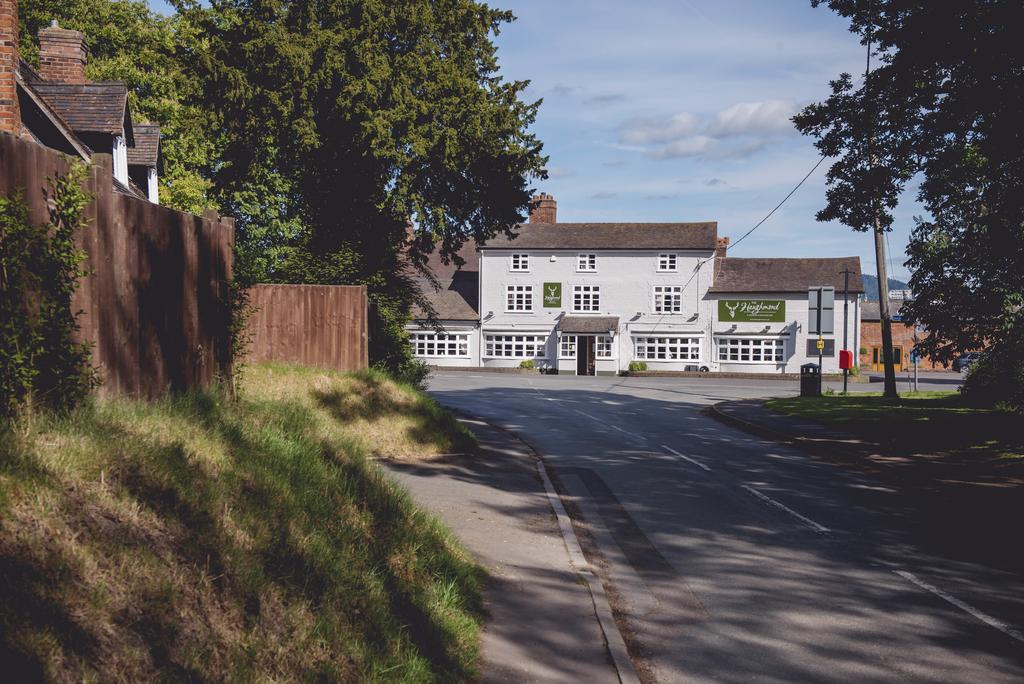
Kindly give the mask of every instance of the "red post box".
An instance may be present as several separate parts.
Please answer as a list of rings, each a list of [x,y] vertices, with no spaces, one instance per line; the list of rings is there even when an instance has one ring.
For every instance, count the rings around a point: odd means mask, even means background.
[[[853,368],[853,355],[851,350],[844,350],[839,351],[839,365],[841,370],[848,370]]]

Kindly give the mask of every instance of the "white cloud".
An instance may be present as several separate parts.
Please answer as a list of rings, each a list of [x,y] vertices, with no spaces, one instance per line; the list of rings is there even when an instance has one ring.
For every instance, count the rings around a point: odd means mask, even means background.
[[[709,136],[697,135],[678,139],[649,151],[649,156],[658,159],[680,158],[700,156],[708,153],[714,148],[714,142]]]
[[[564,167],[554,166],[547,169],[549,179],[565,178],[574,175],[572,171]]]
[[[790,103],[780,100],[768,100],[766,101],[738,103],[719,112],[708,127],[709,134],[718,137],[740,136],[744,135],[757,136],[769,136],[795,132],[790,118],[795,112],[795,107]]]
[[[688,112],[683,112],[666,119],[648,118],[634,119],[627,121],[620,126],[620,142],[629,145],[644,145],[671,142],[695,132],[698,125],[698,120],[696,116]]]

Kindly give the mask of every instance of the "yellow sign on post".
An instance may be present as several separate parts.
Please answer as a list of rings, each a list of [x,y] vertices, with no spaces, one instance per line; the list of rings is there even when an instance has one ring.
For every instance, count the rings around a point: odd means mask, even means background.
[[[821,338],[819,338],[816,343],[816,346],[819,351],[823,350],[825,346],[825,341]]]

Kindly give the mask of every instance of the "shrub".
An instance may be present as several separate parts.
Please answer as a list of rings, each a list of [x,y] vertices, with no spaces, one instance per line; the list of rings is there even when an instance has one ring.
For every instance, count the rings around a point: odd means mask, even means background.
[[[646,362],[640,361],[633,361],[629,363],[628,370],[631,372],[640,372],[647,371],[648,369]]]
[[[972,406],[985,407],[997,407],[1024,413],[1024,343],[1014,341],[1001,344],[986,351],[982,357],[969,368],[961,390],[964,400]]]
[[[519,365],[520,368],[525,369],[535,369],[535,364],[534,360],[523,360]]]

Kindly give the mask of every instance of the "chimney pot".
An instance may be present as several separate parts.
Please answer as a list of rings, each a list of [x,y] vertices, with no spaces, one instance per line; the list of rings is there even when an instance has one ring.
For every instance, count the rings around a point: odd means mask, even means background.
[[[553,224],[557,222],[557,203],[555,199],[551,194],[542,192],[533,196],[531,203],[529,219],[529,223],[548,223]]]
[[[40,67],[40,75],[44,80],[65,83],[86,83],[85,68],[87,53],[83,34],[77,31],[60,28],[55,19],[50,26],[39,31]]]
[[[722,237],[717,239],[715,254],[715,258],[724,258],[727,256],[727,252],[730,242],[730,237]]]

